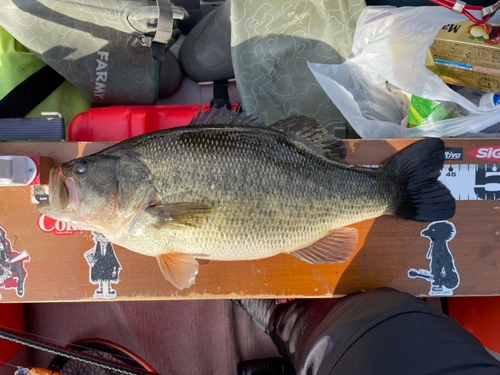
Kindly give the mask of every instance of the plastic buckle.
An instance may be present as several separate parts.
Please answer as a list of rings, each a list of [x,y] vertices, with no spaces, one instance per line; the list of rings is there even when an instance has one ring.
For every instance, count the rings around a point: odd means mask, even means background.
[[[159,61],[166,61],[166,50],[167,44],[161,43],[160,43],[153,41],[151,46],[152,54],[154,60]]]

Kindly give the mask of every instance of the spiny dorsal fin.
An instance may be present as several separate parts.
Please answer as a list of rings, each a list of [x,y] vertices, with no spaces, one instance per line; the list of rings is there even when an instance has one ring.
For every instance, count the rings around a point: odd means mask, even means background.
[[[273,128],[282,130],[286,133],[295,135],[298,141],[306,145],[320,154],[329,159],[340,160],[346,157],[346,151],[344,143],[340,140],[326,131],[315,119],[307,116],[293,116],[282,120],[281,120],[271,125]]]
[[[203,113],[203,109],[199,111],[196,117],[195,116],[187,126],[204,125],[212,125],[216,124],[227,125],[252,126],[256,127],[265,126],[264,124],[249,116],[243,113],[236,113],[233,109],[229,110],[225,107],[219,108],[212,107],[209,111]]]
[[[285,134],[294,136],[296,141],[305,145],[316,152],[327,158],[336,160],[343,159],[346,155],[346,150],[343,142],[326,131],[315,119],[305,116],[293,116],[281,120],[269,126],[271,128],[283,131]],[[223,125],[256,127],[266,127],[266,125],[243,113],[237,113],[233,109],[229,110],[225,107],[218,109],[214,107],[206,112],[200,111],[196,117],[194,117],[188,126],[203,125],[214,125],[218,124]]]

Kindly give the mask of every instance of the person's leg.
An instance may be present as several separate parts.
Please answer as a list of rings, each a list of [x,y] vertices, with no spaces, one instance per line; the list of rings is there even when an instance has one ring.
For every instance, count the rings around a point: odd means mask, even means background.
[[[333,300],[297,300],[273,308],[269,318],[267,329],[282,355],[289,359],[296,369],[298,374],[364,374],[394,374],[417,375],[446,373],[467,374],[500,374],[500,363],[490,356],[477,339],[452,319],[431,307],[423,301],[408,294],[391,289],[383,288],[346,297],[335,304]],[[252,317],[252,309],[247,305],[246,309]],[[267,310],[270,310],[271,302],[267,301]]]

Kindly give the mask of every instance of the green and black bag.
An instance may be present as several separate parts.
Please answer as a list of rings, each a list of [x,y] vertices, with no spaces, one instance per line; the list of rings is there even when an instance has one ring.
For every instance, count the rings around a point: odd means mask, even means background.
[[[175,57],[168,49],[181,35],[174,22],[189,17],[184,9],[171,5],[169,0],[158,0],[158,3],[150,0],[77,0],[67,1],[45,0],[36,1],[22,0],[3,0],[0,15],[0,24],[18,41],[35,55],[78,88],[82,96],[90,102],[112,105],[139,104],[149,104],[156,101],[157,96],[167,96],[176,91],[182,80],[181,69]]]
[[[75,87],[23,46],[0,26],[0,82],[3,82],[0,86],[0,141],[25,140],[65,140],[64,120],[68,124],[74,116],[91,108],[91,103],[84,99]],[[52,113],[51,117],[44,117],[41,113]]]

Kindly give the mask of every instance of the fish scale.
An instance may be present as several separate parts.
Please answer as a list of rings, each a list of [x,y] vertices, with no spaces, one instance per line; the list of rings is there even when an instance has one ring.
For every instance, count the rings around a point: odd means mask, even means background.
[[[162,204],[177,202],[198,202],[211,204],[213,209],[201,227],[184,230],[172,229],[157,230],[153,225],[154,219],[146,213],[138,215],[131,226],[149,227],[150,235],[154,240],[148,242],[148,248],[144,250],[144,236],[133,238],[133,230],[127,231],[125,235],[110,237],[118,244],[125,243],[133,250],[129,243],[135,243],[140,252],[153,256],[168,252],[183,252],[214,260],[235,260],[264,258],[283,252],[292,252],[310,244],[333,229],[383,214],[393,199],[380,172],[353,167],[319,157],[286,141],[283,135],[251,131],[215,129],[206,137],[200,137],[200,131],[185,132],[158,139],[148,139],[136,147],[141,150],[141,157],[152,173],[154,184]]]

